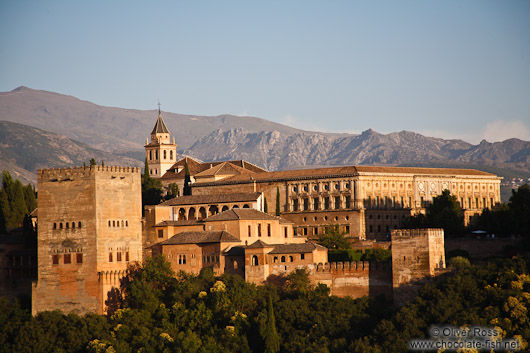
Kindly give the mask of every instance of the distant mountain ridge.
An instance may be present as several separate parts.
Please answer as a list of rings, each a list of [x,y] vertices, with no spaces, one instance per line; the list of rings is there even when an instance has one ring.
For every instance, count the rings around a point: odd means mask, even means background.
[[[98,164],[103,162],[107,165],[134,166],[141,166],[143,163],[135,159],[115,155],[109,152],[101,151],[79,142],[69,139],[64,136],[25,125],[0,120],[0,170],[8,170],[15,177],[26,183],[30,182],[36,184],[36,173],[39,168],[55,168],[75,166],[81,166],[84,162],[88,165],[91,158],[95,158]]]
[[[179,146],[179,152],[199,159],[215,161],[233,159],[244,159],[269,170],[288,169],[316,166],[363,164],[398,165],[455,165],[462,167],[468,165],[510,169],[528,174],[530,170],[530,142],[514,139],[493,143],[483,141],[477,146],[461,140],[448,140],[423,136],[417,133],[406,131],[383,134],[368,130],[359,135],[331,133],[309,132],[254,117],[240,117],[231,115],[207,116],[186,115],[163,112],[163,118]],[[88,158],[104,159],[108,165],[113,161],[130,165],[142,165],[144,156],[143,145],[153,126],[157,114],[155,110],[145,111],[99,106],[93,103],[62,94],[20,87],[12,91],[0,93],[0,119],[31,126],[42,130],[10,126],[10,131],[21,136],[17,141],[7,134],[0,135],[0,163],[14,170],[22,169],[33,174],[38,166],[67,166],[81,163]],[[40,140],[43,146],[38,149],[26,147],[23,142]],[[66,152],[69,148],[76,152],[71,156]],[[26,165],[24,160],[33,160],[33,165]],[[62,141],[65,145],[57,146],[57,141]],[[17,158],[12,157],[16,150],[19,154]]]
[[[208,160],[244,159],[271,170],[288,169],[297,166],[373,164],[388,165],[400,165],[413,163],[450,163],[482,165],[500,168],[508,168],[528,172],[530,168],[530,142],[514,139],[510,139],[503,142],[491,143],[483,141],[477,146],[460,140],[446,140],[439,138],[432,138],[408,131],[403,131],[384,135],[371,130],[364,131],[362,134],[336,138],[330,138],[319,134],[305,133],[298,133],[291,135],[284,135],[278,131],[256,133],[247,131],[242,128],[237,128],[226,131],[219,129],[200,139],[188,149],[184,149],[181,153]]]

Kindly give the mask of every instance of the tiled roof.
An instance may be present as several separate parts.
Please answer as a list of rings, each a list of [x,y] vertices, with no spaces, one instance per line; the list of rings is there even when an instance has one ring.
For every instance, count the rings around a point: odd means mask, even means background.
[[[163,242],[159,243],[159,245],[166,245],[189,244],[209,243],[228,242],[241,242],[241,240],[237,238],[229,232],[222,230],[224,231],[192,231],[179,233],[175,235],[167,240]]]
[[[252,243],[252,244],[245,247],[250,249],[257,248],[274,247],[274,245],[271,245],[264,242],[260,240],[255,241],[257,242]]]
[[[308,253],[312,252],[316,249],[322,250],[326,250],[328,249],[316,243],[310,242],[305,243],[285,244],[278,244],[274,245],[274,249],[268,254],[279,254],[300,253]]]
[[[153,134],[158,133],[169,133],[169,130],[168,130],[164,121],[161,115],[159,115],[156,122],[154,127],[151,133]]]
[[[247,202],[256,201],[260,197],[261,193],[259,192],[254,192],[250,193],[243,193],[225,194],[203,195],[193,195],[179,196],[164,202],[159,205],[166,206],[175,206],[184,205],[203,204],[218,203],[241,202]]]
[[[165,220],[160,222],[155,225],[155,227],[175,226],[180,226],[197,225],[201,225],[202,223],[201,221],[193,219],[189,220],[180,220],[176,221],[172,220]]]
[[[195,175],[196,178],[212,176],[217,175],[231,175],[250,174],[254,174],[254,172],[245,169],[235,165],[228,162],[223,162],[223,163],[203,171]]]
[[[229,163],[232,166],[241,168],[248,171],[256,173],[262,173],[268,171],[250,163],[243,160],[224,161],[210,162],[201,162],[194,159],[190,157],[185,157],[178,161],[166,172],[162,178],[165,179],[184,178],[184,166],[186,161],[188,163],[188,167],[190,171],[190,175],[194,176],[209,169],[213,168],[221,164]],[[181,171],[177,172],[178,167],[180,167]]]
[[[485,176],[494,177],[494,174],[472,169],[433,168],[399,167],[373,166],[343,166],[341,167],[335,167],[312,169],[291,170],[270,172],[259,173],[248,175],[238,175],[214,182],[206,183],[195,183],[194,186],[214,184],[229,184],[246,183],[254,181],[261,182],[285,180],[312,179],[351,176],[356,176],[365,173],[388,173],[403,174],[426,175],[456,175]]]
[[[204,219],[205,222],[212,221],[220,221],[243,220],[279,220],[279,217],[272,216],[266,213],[253,209],[238,208],[225,211],[219,214]]]
[[[233,256],[244,255],[244,247],[240,246],[234,246],[229,249],[229,250],[224,252],[224,255],[227,256]]]

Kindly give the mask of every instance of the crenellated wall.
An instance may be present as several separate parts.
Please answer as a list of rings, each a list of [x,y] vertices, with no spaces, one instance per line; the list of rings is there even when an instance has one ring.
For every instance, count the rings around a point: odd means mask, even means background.
[[[390,301],[392,297],[392,271],[390,262],[374,262],[361,261],[357,262],[336,262],[314,265],[308,268],[310,272],[310,278],[313,284],[324,283],[331,289],[331,294],[336,296],[358,298],[366,295],[373,296],[383,295]]]

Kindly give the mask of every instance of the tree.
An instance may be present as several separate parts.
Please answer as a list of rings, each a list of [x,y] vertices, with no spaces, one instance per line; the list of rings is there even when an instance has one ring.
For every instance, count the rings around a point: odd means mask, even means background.
[[[463,218],[459,203],[458,202],[456,196],[450,194],[450,191],[446,189],[438,196],[433,199],[433,203],[428,208],[427,218],[429,227],[440,228],[444,229],[445,234],[453,235],[461,233],[463,229]]]
[[[101,161],[101,166],[104,166],[104,160]]]
[[[159,204],[162,198],[162,183],[157,179],[152,178],[149,174],[149,168],[148,163],[146,157],[145,162],[144,174],[142,176],[142,209],[143,211],[143,206],[148,205],[154,205]]]
[[[519,187],[517,191],[513,190],[508,204],[513,222],[513,229],[516,233],[525,235],[530,236],[530,186],[526,184],[520,187]]]
[[[262,320],[260,324],[260,333],[264,341],[265,345],[264,353],[274,353],[279,352],[280,348],[280,339],[276,329],[275,319],[271,294],[268,298],[267,309],[267,316],[265,321]]]
[[[187,162],[185,162],[185,179],[184,184],[183,195],[192,195],[191,178],[189,168]]]
[[[8,171],[3,171],[2,176],[2,188],[0,191],[0,210],[2,214],[0,218],[0,230],[4,232],[9,228],[14,228],[22,226],[25,215],[29,213],[28,210],[25,198],[25,188],[19,180],[13,180],[13,179]],[[27,203],[31,203],[30,199]]]
[[[90,166],[94,166],[98,164],[97,163],[95,159],[93,158],[91,158],[90,161]]]
[[[180,193],[178,185],[175,183],[171,183],[168,185],[167,192],[165,199],[167,200],[180,196]]]
[[[345,238],[346,232],[340,232],[339,225],[329,225],[324,228],[324,232],[318,235],[317,243],[329,249],[350,249],[351,247],[347,239]]]
[[[279,187],[277,187],[276,204],[276,210],[275,212],[276,216],[280,216],[280,192]]]

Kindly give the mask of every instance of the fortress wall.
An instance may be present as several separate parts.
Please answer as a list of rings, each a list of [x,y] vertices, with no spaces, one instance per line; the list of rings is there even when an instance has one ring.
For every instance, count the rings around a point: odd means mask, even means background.
[[[313,284],[324,283],[331,289],[331,294],[342,297],[346,297],[359,298],[366,295],[373,296],[384,295],[389,301],[392,297],[392,276],[391,265],[388,263],[379,263],[373,262],[362,261],[358,262],[336,262],[315,265],[309,268],[310,272],[310,279]]]

